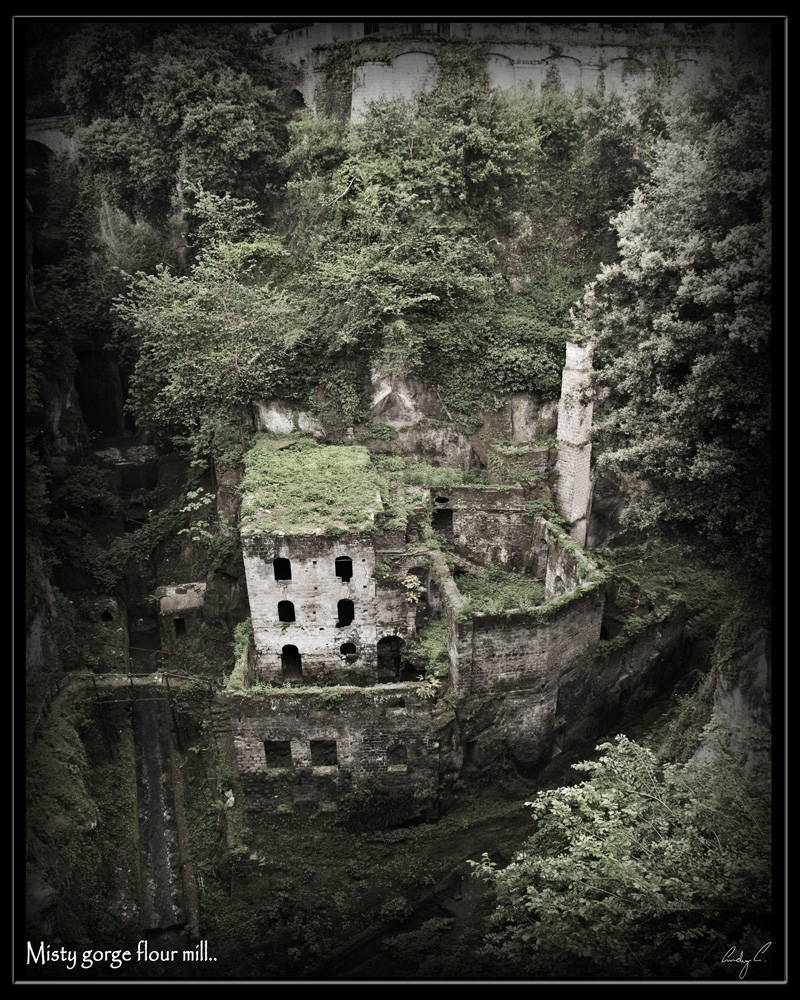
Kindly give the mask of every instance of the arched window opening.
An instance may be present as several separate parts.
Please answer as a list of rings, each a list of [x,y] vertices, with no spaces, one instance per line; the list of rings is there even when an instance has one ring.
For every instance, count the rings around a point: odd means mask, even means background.
[[[276,581],[287,581],[292,579],[291,566],[290,560],[286,558],[277,558],[273,560],[274,576]]]
[[[397,636],[387,636],[377,642],[377,657],[379,680],[387,681],[396,680],[400,672],[401,663],[400,654],[404,644],[403,639]]]
[[[282,650],[281,655],[281,665],[283,678],[287,680],[298,679],[302,679],[302,658],[296,645],[285,645]]]
[[[348,663],[354,663],[358,658],[357,648],[355,644],[350,642],[340,645],[340,653]]]
[[[339,600],[337,607],[338,617],[336,627],[341,628],[350,625],[354,619],[354,603],[350,600]]]
[[[436,503],[441,504],[446,504],[450,502],[450,498],[442,495],[434,497]]]
[[[352,565],[352,559],[348,557],[337,557],[335,560],[335,574],[345,583],[349,582],[352,578],[353,574]]]
[[[105,622],[109,622],[113,621],[113,617],[110,611],[107,609],[102,612],[101,616],[101,620]]]
[[[293,603],[288,601],[282,601],[278,603],[278,616],[280,622],[295,622],[295,611]]]

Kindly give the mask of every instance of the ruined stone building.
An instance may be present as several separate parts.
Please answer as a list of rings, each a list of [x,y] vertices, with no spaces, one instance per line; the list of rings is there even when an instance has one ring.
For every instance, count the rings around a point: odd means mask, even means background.
[[[466,771],[506,757],[531,774],[565,750],[581,747],[602,734],[680,640],[685,620],[680,607],[643,608],[647,626],[630,643],[608,650],[615,596],[612,587],[568,532],[538,515],[523,487],[502,484],[434,488],[395,485],[397,496],[383,496],[366,448],[354,443],[336,446],[266,434],[255,448],[270,460],[262,489],[245,478],[240,530],[254,642],[238,688],[226,694],[247,808],[260,811],[333,810],[345,793],[374,789],[401,800],[400,812],[408,818],[436,811],[449,786]],[[589,349],[570,344],[558,421],[556,502],[580,540],[585,536],[591,496],[588,439],[592,404],[585,392]],[[476,608],[463,594],[464,580],[496,568],[542,585],[541,603],[500,611]],[[201,588],[186,587],[182,605],[172,590],[161,599],[162,628],[171,631],[171,619],[203,614]],[[434,675],[414,652],[418,639],[437,622],[448,666]],[[536,449],[505,447],[506,468],[516,460],[537,461]],[[306,491],[303,504],[291,499],[296,488]]]

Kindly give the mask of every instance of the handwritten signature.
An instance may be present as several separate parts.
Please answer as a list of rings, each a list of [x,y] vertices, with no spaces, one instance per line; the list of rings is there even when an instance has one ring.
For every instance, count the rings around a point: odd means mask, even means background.
[[[771,947],[771,942],[768,942],[762,946],[752,959],[745,959],[743,955],[743,949],[737,958],[735,955],[735,947],[730,948],[726,953],[722,960],[723,963],[730,962],[737,963],[742,965],[739,975],[739,979],[744,979],[748,971],[751,962],[762,962],[767,960],[760,957]]]

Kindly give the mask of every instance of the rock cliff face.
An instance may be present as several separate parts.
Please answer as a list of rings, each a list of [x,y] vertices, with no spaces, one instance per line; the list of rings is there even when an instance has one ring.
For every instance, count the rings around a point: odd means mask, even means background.
[[[737,643],[720,666],[713,695],[713,710],[715,714],[728,717],[735,726],[757,725],[770,729],[772,722],[771,691],[771,642],[769,633],[761,629]]]

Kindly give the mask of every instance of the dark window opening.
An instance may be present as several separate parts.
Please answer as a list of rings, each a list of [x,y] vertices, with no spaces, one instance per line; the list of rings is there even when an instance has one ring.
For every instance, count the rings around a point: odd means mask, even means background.
[[[425,677],[426,672],[424,668],[418,665],[402,664],[399,676],[399,680],[402,682],[411,682],[416,680],[420,677]]]
[[[381,638],[377,644],[377,656],[379,679],[396,679],[400,672],[401,662],[400,655],[404,642],[398,635]]]
[[[113,617],[110,611],[106,608],[101,615],[101,620],[105,622],[109,622],[113,621]]]
[[[184,636],[186,633],[186,624],[184,618],[175,618],[174,621],[175,633],[177,637]]]
[[[354,619],[354,603],[350,600],[340,600],[337,605],[338,619],[336,625],[337,628],[345,627],[351,624]]]
[[[390,765],[407,765],[407,751],[405,745],[398,743],[396,743],[389,747],[387,754],[387,763]]]
[[[439,504],[445,504],[450,502],[450,498],[443,496],[435,496],[435,502]]]
[[[340,648],[340,654],[345,658],[348,663],[354,663],[358,658],[358,654],[356,644],[347,642],[341,645]]]
[[[335,740],[311,740],[310,743],[312,766],[338,766],[337,745]]]
[[[281,654],[281,665],[283,678],[289,680],[302,678],[302,660],[298,648],[294,645],[287,645],[283,647]]]
[[[345,583],[350,581],[353,575],[352,564],[352,559],[348,557],[337,557],[335,560],[335,574]]]
[[[433,512],[432,521],[432,529],[441,533],[451,539],[453,535],[453,510],[438,510]]]
[[[610,638],[608,630],[605,625],[601,625],[600,634],[600,640],[607,640]]]
[[[379,33],[381,29],[381,23],[376,21],[368,21],[364,23],[364,35]]]
[[[404,698],[396,698],[398,699],[393,699],[387,702],[387,708],[394,708],[398,709],[405,708],[406,702]]]
[[[283,741],[264,741],[265,760],[268,768],[282,768],[291,767],[292,762],[290,741],[287,740]]]
[[[444,26],[437,22],[416,22],[412,23],[411,30],[412,35],[433,35],[441,33],[450,33],[442,30]],[[447,26],[449,29],[449,22]]]
[[[273,560],[274,576],[275,580],[278,581],[291,580],[292,578],[290,560],[285,558],[277,558]]]
[[[295,622],[295,611],[293,603],[288,601],[282,601],[278,603],[278,616],[280,622]]]

